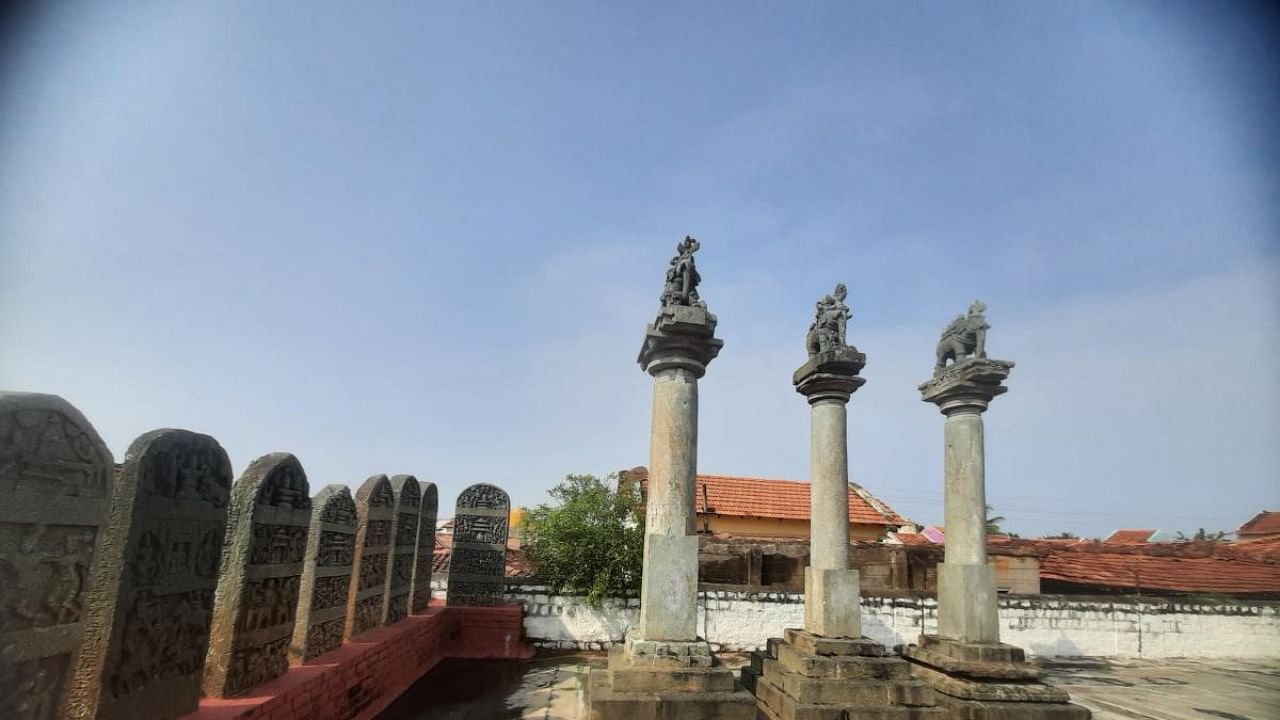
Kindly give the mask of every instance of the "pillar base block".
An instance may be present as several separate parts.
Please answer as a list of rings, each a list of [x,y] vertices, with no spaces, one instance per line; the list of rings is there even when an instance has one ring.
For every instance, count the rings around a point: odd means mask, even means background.
[[[944,562],[937,565],[938,605],[938,635],[973,643],[999,643],[999,626],[995,568],[987,564],[961,564]]]
[[[1025,654],[1021,648],[1003,643],[973,643],[930,635],[921,635],[918,645],[906,646],[902,655],[910,662],[913,677],[928,684],[936,693],[939,704],[948,708],[952,717],[967,720],[1011,720],[1025,718],[1033,720],[1089,720],[1091,712],[1084,707],[1070,703],[1069,693],[1064,689],[1047,685],[1040,681],[1039,670],[1025,661]]]
[[[671,535],[651,532],[645,536],[644,559],[645,572],[642,577],[641,602],[637,636],[649,640],[691,641],[696,638],[697,607],[698,537],[691,535]]]
[[[629,636],[625,644],[610,649],[608,668],[591,670],[588,678],[586,703],[590,720],[611,720],[618,718],[649,720],[687,719],[755,720],[755,699],[737,682],[733,672],[719,663],[705,641],[651,641]]]
[[[860,575],[856,569],[825,569],[805,567],[805,631],[827,638],[858,638],[862,636],[859,598],[860,594]]]
[[[866,638],[833,640],[817,637],[799,630],[788,629],[785,639],[775,638],[768,640],[767,651],[753,653],[750,664],[741,670],[743,684],[755,694],[758,708],[763,716],[775,720],[846,720],[850,718],[885,720],[945,720],[950,716],[936,705],[934,693],[927,683],[912,677],[909,662],[890,656],[884,647]],[[816,650],[833,653],[820,655]]]

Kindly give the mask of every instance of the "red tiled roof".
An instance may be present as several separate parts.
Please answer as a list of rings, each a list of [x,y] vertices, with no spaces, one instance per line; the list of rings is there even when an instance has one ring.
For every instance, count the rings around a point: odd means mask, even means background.
[[[1280,562],[1267,557],[1268,548],[1264,546],[1253,548],[1254,543],[1202,542],[1145,545],[1102,543],[1055,544],[1047,546],[1041,562],[1041,580],[1058,581],[1079,585],[1127,590],[1218,593],[1280,596]],[[1041,544],[1036,541],[1025,541],[1026,545]]]
[[[1148,542],[1149,538],[1158,531],[1155,529],[1118,529],[1102,541],[1106,543],[1127,544]]]
[[[1242,539],[1261,536],[1280,535],[1280,511],[1263,511],[1239,527],[1237,535]]]
[[[809,482],[758,478],[711,475],[698,475],[695,496],[696,512],[705,513],[709,504],[711,514],[726,516],[808,520],[810,515],[810,486]],[[872,496],[856,484],[850,483],[849,514],[851,523],[881,525],[886,526],[907,524],[905,520],[886,504]],[[706,500],[704,504],[704,487]]]

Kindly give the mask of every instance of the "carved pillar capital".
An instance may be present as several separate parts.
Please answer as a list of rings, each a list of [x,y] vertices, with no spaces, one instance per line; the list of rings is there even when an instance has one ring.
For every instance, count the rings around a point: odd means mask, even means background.
[[[798,392],[806,397],[812,406],[825,401],[837,401],[843,404],[848,402],[852,394],[867,381],[858,374],[865,365],[866,356],[851,346],[843,349],[818,353],[793,373],[793,384]]]
[[[1014,366],[1014,362],[979,358],[970,358],[948,368],[918,387],[924,401],[934,403],[946,417],[964,414],[980,414],[984,412],[993,398],[1006,392],[1008,388],[1002,384]]]
[[[713,336],[717,321],[715,315],[700,307],[673,305],[664,306],[654,323],[648,326],[637,361],[645,371],[654,376],[665,370],[676,368],[690,371],[695,378],[700,378],[705,372],[706,367],[718,354],[723,345],[723,341]]]

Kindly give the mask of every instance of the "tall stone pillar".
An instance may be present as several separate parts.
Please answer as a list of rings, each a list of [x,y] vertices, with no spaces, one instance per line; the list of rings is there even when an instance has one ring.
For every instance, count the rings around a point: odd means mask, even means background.
[[[755,694],[761,717],[782,720],[870,717],[942,720],[947,714],[935,705],[934,692],[924,683],[911,677],[911,664],[890,654],[883,645],[861,636],[859,572],[849,567],[849,492],[847,438],[847,402],[865,380],[857,374],[865,367],[865,355],[846,343],[845,331],[850,312],[844,301],[848,291],[842,283],[816,303],[816,317],[805,339],[809,360],[792,375],[796,390],[807,398],[811,408],[811,481],[810,560],[805,570],[805,628],[786,628],[783,638],[769,638],[764,652],[753,652],[750,664],[741,669],[742,684]]]
[[[847,404],[851,396],[866,381],[857,374],[865,366],[865,355],[850,346],[817,353],[794,374],[793,383],[810,404],[811,452],[810,562],[805,572],[805,631],[826,637],[861,638],[859,603],[859,572],[849,568],[848,554],[849,502],[847,435]]]
[[[645,542],[638,637],[648,640],[696,641],[696,598],[698,569],[695,506],[698,406],[698,380],[723,343],[713,337],[716,317],[702,308],[674,306],[665,308],[656,323],[648,328],[638,362],[654,379],[650,460],[647,493]]]
[[[697,457],[698,380],[724,343],[713,336],[717,320],[697,294],[698,276],[693,256],[700,244],[686,236],[668,269],[657,320],[647,327],[638,362],[654,379],[653,403],[642,582],[638,625],[610,655],[608,669],[591,672],[587,692],[591,720],[628,717],[722,718],[726,720],[750,720],[756,716],[753,699],[711,653],[709,643],[697,637],[698,538],[696,534],[694,501]]]
[[[967,316],[958,316],[943,332],[937,348],[937,361],[933,378],[919,386],[923,401],[935,404],[946,418],[944,426],[945,520],[946,534],[944,562],[938,566],[938,634],[920,636],[919,644],[906,647],[904,654],[913,664],[913,674],[929,683],[956,717],[977,718],[1021,717],[1030,719],[1087,720],[1091,712],[1070,702],[1067,691],[1039,683],[1039,670],[1026,662],[1023,649],[1000,642],[995,569],[987,561],[984,435],[982,414],[996,396],[1008,391],[1003,384],[1015,363],[987,358],[985,350],[986,330],[985,305],[978,301],[971,306]]]

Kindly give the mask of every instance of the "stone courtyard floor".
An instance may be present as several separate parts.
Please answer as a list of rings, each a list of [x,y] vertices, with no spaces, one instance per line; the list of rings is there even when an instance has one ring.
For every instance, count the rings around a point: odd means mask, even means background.
[[[1120,660],[1083,658],[1041,661],[1049,683],[1068,688],[1075,701],[1093,710],[1095,720],[1273,720],[1280,717],[1280,659],[1265,661]],[[380,716],[382,720],[586,720],[582,690],[589,667],[605,667],[605,653],[544,654],[528,661],[446,660]],[[728,666],[741,666],[746,656],[721,655]]]

